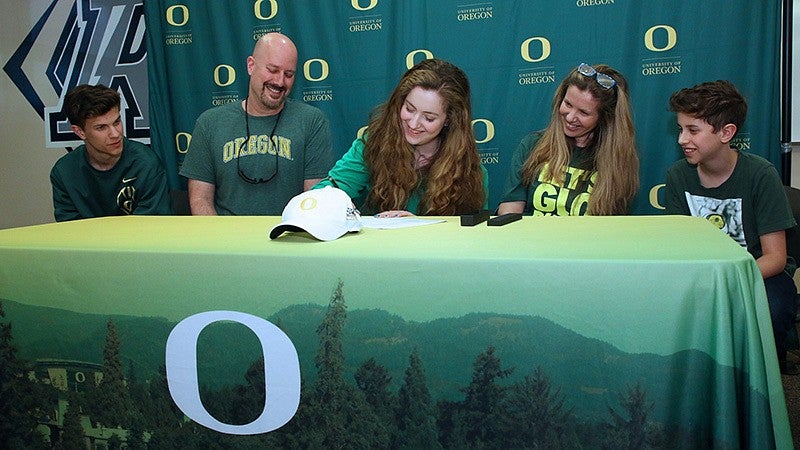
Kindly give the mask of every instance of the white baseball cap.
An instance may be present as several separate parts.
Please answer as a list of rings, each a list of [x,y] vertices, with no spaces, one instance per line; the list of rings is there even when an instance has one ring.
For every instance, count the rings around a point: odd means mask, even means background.
[[[269,238],[274,239],[286,232],[307,232],[317,239],[324,241],[334,240],[349,232],[358,232],[362,227],[360,214],[353,204],[351,199],[343,190],[329,186],[319,189],[313,189],[302,193],[292,198],[283,211],[281,223],[272,228]]]

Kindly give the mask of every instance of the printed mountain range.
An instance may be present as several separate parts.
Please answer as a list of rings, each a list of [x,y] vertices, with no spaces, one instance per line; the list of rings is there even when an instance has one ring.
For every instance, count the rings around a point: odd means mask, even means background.
[[[737,376],[733,368],[719,365],[705,353],[689,350],[667,356],[625,353],[604,342],[584,337],[541,317],[497,315],[483,313],[422,323],[410,322],[381,310],[349,310],[344,330],[345,374],[351,382],[356,369],[370,358],[386,368],[392,379],[390,389],[397,391],[407,367],[409,354],[416,348],[423,363],[428,387],[434,400],[463,398],[462,388],[469,384],[476,356],[492,345],[504,368],[514,368],[507,381],[510,385],[541,367],[578,417],[595,418],[607,415],[609,407],[619,408],[619,398],[639,382],[654,407],[653,418],[660,421],[689,417],[714,413],[713,393],[694,387],[732,383]],[[119,337],[124,364],[141,380],[150,379],[163,364],[166,340],[175,323],[162,318],[82,314],[60,309],[26,305],[4,300],[7,321],[12,323],[14,340],[24,360],[63,359],[101,364],[107,321],[113,319]],[[212,389],[245,383],[244,373],[261,355],[260,345],[252,331],[237,323],[212,324],[201,333],[198,343],[199,383]],[[317,329],[327,309],[319,305],[293,305],[266,319],[280,327],[291,339],[299,356],[303,386],[311,386],[316,375],[314,361],[318,345]],[[751,391],[743,394],[752,402],[767,402],[762,395]]]

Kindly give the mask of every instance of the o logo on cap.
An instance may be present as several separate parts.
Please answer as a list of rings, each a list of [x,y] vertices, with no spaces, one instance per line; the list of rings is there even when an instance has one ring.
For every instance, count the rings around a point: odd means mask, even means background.
[[[316,198],[310,197],[308,197],[303,200],[300,204],[300,209],[306,211],[316,208],[317,204],[317,202]]]

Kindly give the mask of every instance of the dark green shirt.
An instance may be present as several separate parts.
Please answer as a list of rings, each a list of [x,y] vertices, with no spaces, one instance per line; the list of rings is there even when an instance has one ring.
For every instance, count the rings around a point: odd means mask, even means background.
[[[666,178],[666,213],[699,217],[704,217],[729,235],[757,259],[763,255],[760,240],[760,236],[792,227],[796,224],[777,171],[772,164],[760,156],[740,151],[733,171],[730,177],[717,188],[707,188],[701,185],[696,165],[691,165],[684,159],[678,161],[668,170]],[[795,262],[789,257],[786,269],[791,275],[796,267]]]
[[[50,175],[53,193],[54,213],[56,221],[63,221],[95,217],[134,214],[143,215],[172,214],[165,172],[158,157],[148,146],[125,138],[120,158],[114,167],[106,171],[97,170],[88,163],[85,145],[81,145],[58,160],[52,169]]]

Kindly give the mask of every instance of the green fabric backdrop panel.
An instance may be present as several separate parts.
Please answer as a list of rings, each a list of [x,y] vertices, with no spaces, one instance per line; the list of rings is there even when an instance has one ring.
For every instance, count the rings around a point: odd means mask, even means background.
[[[563,77],[580,62],[609,64],[624,73],[630,84],[641,164],[641,190],[632,212],[639,214],[659,213],[662,197],[659,187],[670,164],[683,156],[677,146],[675,116],[668,111],[667,100],[673,91],[705,81],[727,78],[736,84],[749,100],[749,116],[734,145],[765,157],[780,169],[779,96],[780,1],[774,0],[759,2],[715,0],[696,2],[661,0],[488,1],[484,2],[360,0],[341,1],[283,0],[193,1],[155,0],[146,2],[152,142],[168,164],[171,185],[186,186],[177,174],[198,114],[212,106],[245,98],[248,80],[245,61],[258,37],[273,30],[291,36],[299,49],[298,76],[291,96],[321,108],[331,120],[335,154],[342,155],[367,121],[369,113],[387,97],[409,65],[431,56],[447,59],[464,69],[472,85],[476,140],[490,175],[490,206],[497,206],[513,150],[526,133],[546,126],[555,89]]]

